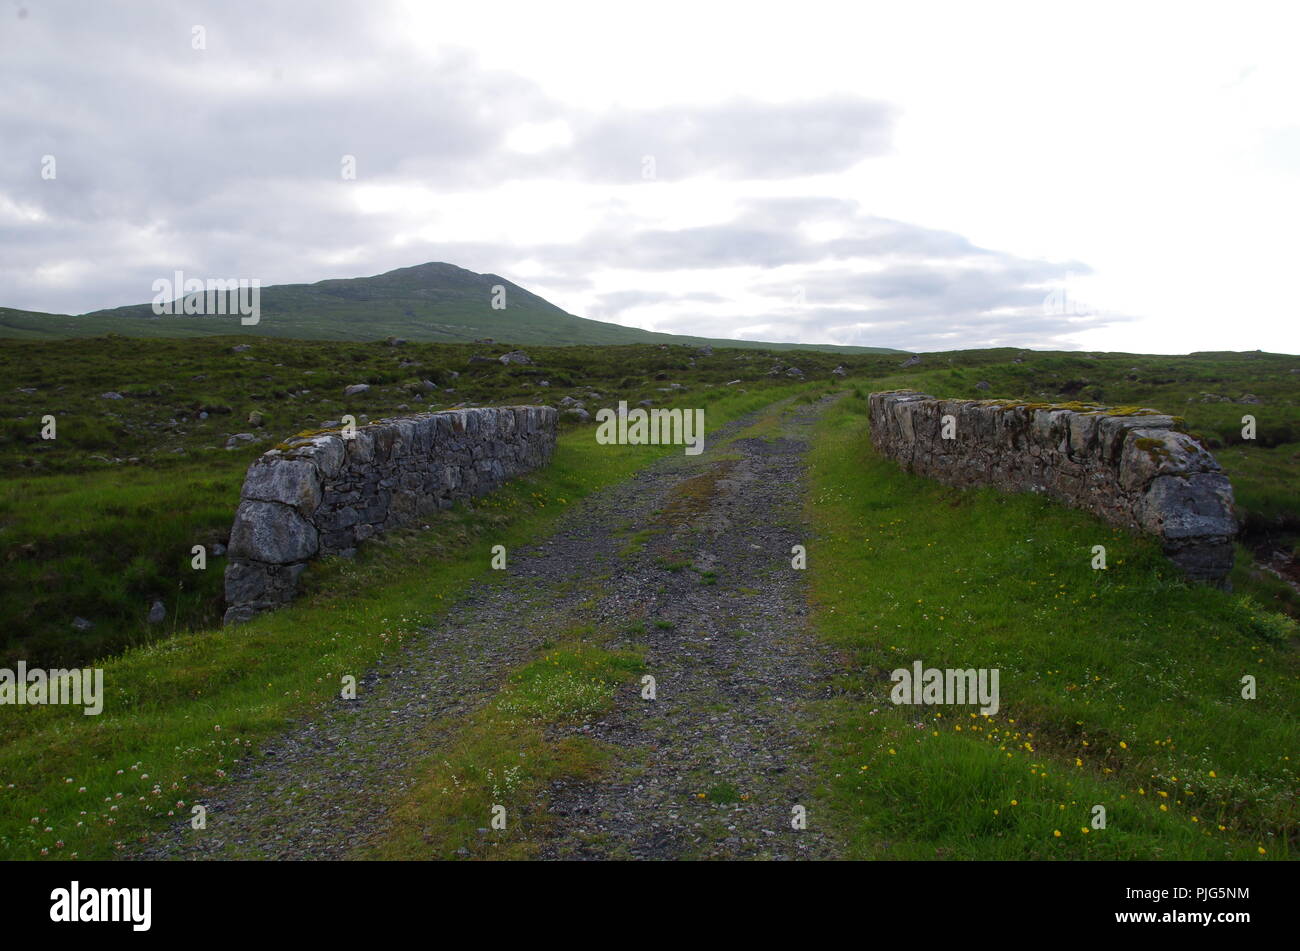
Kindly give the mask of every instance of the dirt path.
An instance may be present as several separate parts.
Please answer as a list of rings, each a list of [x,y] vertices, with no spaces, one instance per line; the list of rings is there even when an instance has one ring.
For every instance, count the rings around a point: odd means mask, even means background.
[[[615,764],[595,783],[556,783],[546,795],[552,838],[540,845],[545,858],[767,858],[832,857],[834,848],[812,805],[811,747],[816,743],[807,704],[826,695],[834,659],[807,626],[802,572],[791,569],[791,546],[809,543],[802,513],[804,453],[811,426],[825,405],[802,404],[777,417],[754,414],[711,435],[703,455],[672,455],[576,506],[541,545],[511,551],[508,572],[492,573],[432,627],[363,679],[357,701],[339,701],[318,718],[293,727],[209,801],[208,829],[197,833],[182,825],[149,844],[139,858],[344,858],[367,836],[385,827],[387,807],[410,782],[410,766],[427,754],[428,727],[441,718],[473,710],[493,695],[509,670],[525,662],[562,626],[585,623],[625,633],[608,646],[642,646],[658,699],[643,700],[640,683],[623,686],[609,716],[572,728],[616,747]],[[794,806],[809,809],[807,830],[791,829]],[[742,433],[756,419],[765,420],[756,436]]]

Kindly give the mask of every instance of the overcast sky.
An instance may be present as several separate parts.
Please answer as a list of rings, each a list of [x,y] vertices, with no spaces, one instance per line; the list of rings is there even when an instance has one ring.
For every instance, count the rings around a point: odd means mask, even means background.
[[[1285,5],[798,3],[382,3],[104,3],[0,0],[0,306],[70,313],[151,300],[159,276],[258,278],[265,285],[367,275],[433,260],[506,276],[578,315],[673,333],[925,349],[997,346],[1166,352],[1229,348],[1300,352],[1300,304],[1294,291],[1300,214],[1300,17]]]

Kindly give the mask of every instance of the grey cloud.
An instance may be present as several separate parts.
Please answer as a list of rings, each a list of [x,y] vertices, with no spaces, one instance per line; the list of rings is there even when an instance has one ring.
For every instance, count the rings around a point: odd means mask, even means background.
[[[742,100],[708,107],[631,111],[579,120],[575,152],[582,157],[583,170],[589,178],[624,180],[640,176],[644,157],[653,157],[655,178],[670,181],[703,173],[713,173],[733,178],[784,178],[839,171],[870,157],[889,152],[895,110],[889,105],[859,98],[843,97],[783,105],[775,105]]]
[[[720,304],[727,303],[727,298],[717,293],[706,292],[671,293],[663,291],[630,289],[599,294],[596,303],[586,315],[595,319],[607,319],[617,316],[627,310],[647,305],[668,303],[680,305],[701,304]]]
[[[853,202],[813,198],[788,201],[786,209],[804,206],[818,211],[818,220],[837,220],[851,235],[817,242],[801,234],[796,217],[773,216],[770,202],[756,202],[744,207],[734,220],[721,224],[674,229],[650,227],[635,221],[623,221],[617,229],[599,228],[573,244],[533,245],[519,249],[557,268],[575,269],[599,265],[637,270],[703,270],[741,266],[770,268],[863,258],[894,263],[887,277],[876,281],[882,296],[902,296],[930,285],[966,282],[971,292],[991,273],[1001,273],[1000,284],[1028,284],[1061,279],[1068,273],[1085,274],[1091,269],[1081,262],[1058,263],[1029,260],[973,245],[966,239],[952,233],[864,214]],[[869,293],[870,274],[840,270],[828,272],[819,282],[834,294]],[[957,266],[969,262],[967,271]]]
[[[782,105],[752,102],[595,114],[565,108],[528,78],[482,67],[470,53],[448,49],[426,56],[382,33],[383,5],[234,3],[145,3],[122,7],[64,2],[32,3],[27,18],[4,21],[0,36],[0,204],[0,279],[5,305],[76,312],[138,300],[160,269],[257,276],[276,281],[345,275],[312,273],[321,260],[347,259],[357,250],[362,270],[413,263],[385,248],[393,223],[353,208],[339,170],[343,155],[356,156],[358,180],[473,192],[528,178],[616,182],[639,179],[643,154],[655,154],[662,180],[709,174],[757,178],[835,170],[887,149],[893,112],[883,104],[848,97]],[[643,233],[628,264],[646,269],[683,261],[779,264],[791,247],[779,233],[782,215],[769,208],[769,230],[697,229],[690,233]],[[519,123],[565,119],[576,132],[572,145],[536,156],[505,149],[505,138]],[[88,276],[51,282],[36,276],[54,264]],[[517,260],[510,249],[497,248],[456,262]],[[58,163],[55,181],[41,179],[40,162],[47,153]],[[583,261],[552,248],[552,260],[569,272]],[[6,204],[41,213],[39,222],[4,214]],[[593,244],[623,239],[617,228],[573,251],[585,255]],[[190,46],[195,24],[206,30],[203,51]]]
[[[946,263],[918,264],[910,263],[887,266],[883,269],[859,272],[812,270],[804,272],[797,281],[809,303],[815,304],[846,299],[874,300],[897,306],[905,306],[927,301],[944,306],[988,309],[1040,304],[1047,291],[1044,286],[1063,280],[1069,273],[1081,273],[1080,266],[1037,261],[1037,267],[1013,260],[1009,262],[990,252],[988,261],[970,265]],[[791,280],[767,285],[774,294],[788,294]]]
[[[782,104],[742,101],[596,114],[566,107],[527,78],[484,67],[466,51],[444,50],[426,56],[382,33],[383,7],[377,4],[152,3],[121,6],[32,1],[25,19],[0,18],[0,289],[0,305],[75,312],[149,300],[151,280],[180,267],[193,275],[259,277],[265,285],[361,275],[436,259],[507,276],[525,260],[543,268],[526,286],[561,294],[555,303],[578,312],[564,297],[589,291],[602,268],[639,272],[644,279],[595,298],[589,316],[611,319],[634,307],[658,304],[675,314],[659,328],[726,337],[740,327],[767,325],[784,338],[920,348],[997,340],[1042,344],[1068,325],[1039,313],[1045,286],[1087,266],[1025,259],[977,246],[959,234],[870,215],[849,199],[823,195],[755,198],[730,221],[675,230],[646,222],[612,201],[600,226],[573,243],[495,244],[472,242],[392,244],[403,217],[360,213],[339,173],[342,155],[356,156],[359,181],[422,185],[441,193],[486,191],[512,180],[571,180],[592,184],[640,180],[643,156],[654,155],[660,188],[695,175],[732,180],[796,178],[835,172],[889,151],[895,111],[888,105],[851,96]],[[708,288],[708,270],[739,267],[783,270],[756,282],[764,312],[738,319],[720,312],[729,302]],[[520,122],[565,120],[575,133],[571,145],[532,156],[509,151],[504,140]],[[657,271],[695,271],[703,289],[669,294],[657,284]],[[803,225],[839,224],[841,237],[814,241]],[[49,153],[59,162],[56,181],[41,180],[39,161]],[[191,26],[205,26],[207,50],[191,49]],[[791,306],[793,284],[804,286],[807,307]]]
[[[991,312],[977,309],[951,310],[923,306],[878,308],[845,304],[798,309],[776,307],[745,319],[700,314],[678,315],[658,323],[654,329],[667,332],[789,342],[819,342],[843,345],[887,347],[919,351],[1002,346],[1072,349],[1064,336],[1066,332],[1118,323],[1132,318],[1116,315],[1067,321],[1044,314],[1035,306],[1018,309],[1012,313]],[[737,334],[735,329],[758,326],[764,329]]]
[[[740,319],[683,302],[675,316],[657,322],[656,330],[727,336],[746,326],[763,328],[745,335],[754,339],[797,340],[918,349],[947,349],[957,346],[1016,345],[1069,347],[1064,334],[1129,319],[1121,315],[1085,315],[1067,320],[1046,310],[1043,299],[1072,275],[1091,273],[1086,263],[1028,259],[977,246],[956,234],[863,214],[853,203],[815,197],[751,203],[733,222],[705,229],[650,230],[630,235],[622,243],[601,239],[556,252],[566,257],[577,253],[615,268],[711,268],[739,264],[766,268],[775,263],[783,265],[780,277],[764,277],[745,290],[761,299],[761,312]],[[811,220],[832,220],[840,225],[846,236],[819,243],[802,236],[797,226]],[[643,304],[647,300],[629,295],[628,300]]]

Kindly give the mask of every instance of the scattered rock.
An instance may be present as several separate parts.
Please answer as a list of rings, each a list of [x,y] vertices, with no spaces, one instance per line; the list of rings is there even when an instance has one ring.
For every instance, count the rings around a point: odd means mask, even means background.
[[[847,372],[844,366],[840,365],[831,371],[832,375],[842,377],[846,376]]]
[[[988,381],[982,380],[975,384],[975,387],[977,390],[984,391],[991,389],[991,385]]]
[[[522,350],[514,350],[502,355],[498,359],[504,365],[529,365],[533,363],[530,357]]]
[[[94,623],[88,619],[78,616],[72,620],[72,627],[79,632],[88,632],[94,628]]]
[[[245,444],[249,444],[258,441],[258,437],[251,433],[237,433],[229,436],[225,444],[225,449],[233,449]]]
[[[360,383],[347,386],[344,390],[344,396],[352,396],[367,393],[370,389],[370,384]]]
[[[241,353],[251,349],[251,345],[247,344],[241,344],[230,347],[230,352],[235,353]]]
[[[590,412],[581,407],[574,407],[564,411],[563,416],[578,422],[588,422],[591,418]]]
[[[101,398],[109,400],[120,400],[124,398],[120,393],[113,391],[102,393]]]
[[[907,368],[918,365],[922,362],[922,357],[919,355],[913,355],[899,365],[903,368]]]
[[[252,426],[259,427],[264,424],[264,417],[262,413],[258,411],[251,411],[247,419],[247,423]]]
[[[162,624],[166,617],[166,610],[163,601],[159,600],[155,600],[152,604],[147,617],[147,623],[151,625]]]

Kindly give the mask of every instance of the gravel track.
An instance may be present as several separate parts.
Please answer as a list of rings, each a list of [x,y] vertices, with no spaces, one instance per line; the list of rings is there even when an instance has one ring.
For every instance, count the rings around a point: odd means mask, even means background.
[[[355,701],[337,700],[314,718],[294,724],[207,799],[208,829],[195,833],[183,822],[150,841],[134,857],[150,859],[254,858],[275,859],[341,859],[386,827],[388,806],[411,784],[413,767],[429,754],[429,731],[439,719],[475,710],[493,696],[510,670],[527,662],[562,625],[588,623],[620,634],[607,646],[644,648],[648,673],[656,678],[657,700],[643,700],[639,683],[620,687],[614,709],[599,720],[558,731],[593,736],[615,748],[614,763],[597,782],[556,782],[537,806],[550,810],[549,836],[538,848],[543,858],[827,858],[836,852],[812,805],[811,745],[816,742],[809,704],[828,695],[835,657],[809,628],[802,572],[791,568],[791,546],[810,543],[802,510],[805,441],[824,403],[795,405],[764,438],[734,438],[761,414],[736,420],[712,434],[701,456],[672,455],[573,506],[551,536],[534,546],[510,551],[507,572],[490,572],[440,619],[364,676]],[[807,830],[791,829],[792,807],[808,808]],[[648,538],[629,544],[629,533],[649,528]]]

